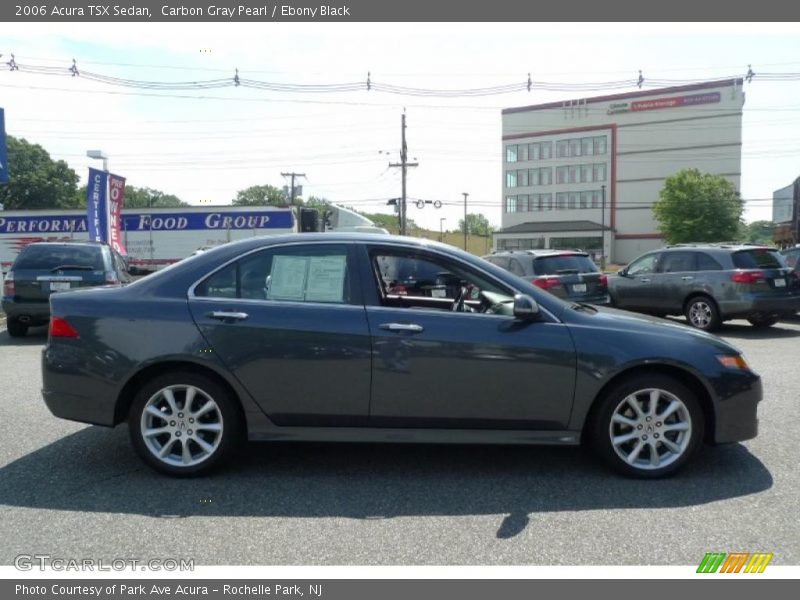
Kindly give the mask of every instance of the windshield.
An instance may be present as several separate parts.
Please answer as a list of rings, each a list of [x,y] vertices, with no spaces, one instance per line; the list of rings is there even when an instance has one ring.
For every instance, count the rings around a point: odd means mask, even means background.
[[[87,246],[40,245],[27,247],[21,252],[14,265],[14,270],[40,270],[67,269],[94,270],[101,271],[105,269],[102,250],[100,246],[95,247]]]
[[[733,261],[736,268],[745,269],[766,269],[781,268],[785,266],[782,258],[779,253],[775,250],[764,248],[751,249],[735,252],[733,255]]]

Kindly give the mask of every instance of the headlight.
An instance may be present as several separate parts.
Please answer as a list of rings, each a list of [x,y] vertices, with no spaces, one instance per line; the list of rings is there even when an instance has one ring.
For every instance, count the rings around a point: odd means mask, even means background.
[[[749,370],[749,366],[742,355],[739,354],[735,355],[717,355],[717,359],[723,367],[738,370]]]

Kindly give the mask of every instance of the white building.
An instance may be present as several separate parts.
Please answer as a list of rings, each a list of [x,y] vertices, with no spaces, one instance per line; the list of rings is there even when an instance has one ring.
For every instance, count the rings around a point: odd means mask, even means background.
[[[494,249],[559,248],[581,248],[599,255],[602,244],[607,262],[626,263],[645,251],[664,245],[651,209],[666,179],[681,169],[692,168],[726,177],[739,190],[741,162],[743,92],[741,79],[720,81],[505,109],[502,114],[503,168],[502,229],[494,235]]]

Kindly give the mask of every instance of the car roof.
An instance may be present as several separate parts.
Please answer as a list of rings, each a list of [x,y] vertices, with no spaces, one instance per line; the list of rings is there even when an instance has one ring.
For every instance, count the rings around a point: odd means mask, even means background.
[[[676,244],[667,246],[660,250],[669,251],[692,249],[709,250],[732,251],[732,252],[751,249],[757,249],[778,250],[771,246],[759,244],[753,244],[737,242],[722,242],[720,243],[696,243]]]
[[[496,256],[501,256],[530,257],[535,258],[555,256],[588,256],[587,252],[580,250],[565,250],[543,249],[541,250],[502,251],[485,256],[487,257]]]

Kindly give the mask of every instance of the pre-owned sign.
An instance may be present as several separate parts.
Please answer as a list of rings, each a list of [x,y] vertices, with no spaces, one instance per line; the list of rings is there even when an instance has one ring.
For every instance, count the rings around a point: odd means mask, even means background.
[[[612,114],[674,108],[704,104],[719,103],[721,96],[720,92],[711,92],[708,93],[680,96],[660,98],[630,102],[614,103],[610,104],[606,114]]]

